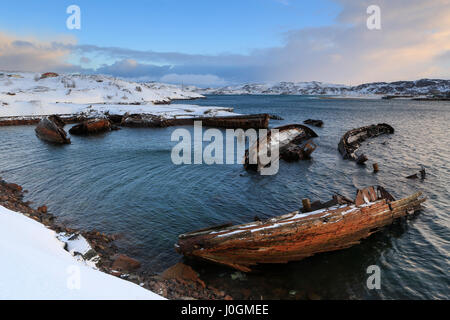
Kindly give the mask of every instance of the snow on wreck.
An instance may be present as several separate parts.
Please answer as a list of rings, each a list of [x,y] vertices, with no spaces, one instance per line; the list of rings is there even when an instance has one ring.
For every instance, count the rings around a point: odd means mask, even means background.
[[[419,192],[396,201],[384,188],[377,186],[359,190],[354,201],[336,194],[331,201],[321,204],[317,202],[310,212],[303,212],[297,211],[264,221],[259,221],[235,226],[227,225],[204,229],[180,235],[175,247],[178,252],[188,257],[193,257],[228,266],[246,272],[251,271],[251,267],[260,264],[286,263],[290,261],[300,260],[318,253],[343,249],[353,246],[399,218],[413,213],[421,209],[421,204],[427,199]]]
[[[313,130],[306,126],[298,124],[290,124],[271,129],[267,133],[262,135],[254,142],[250,146],[245,152],[244,163],[244,169],[260,172],[262,168],[270,166],[272,163],[263,160],[270,154],[270,161],[276,161],[280,158],[288,162],[309,159],[311,154],[317,147],[311,139],[318,137],[318,136]],[[276,147],[278,149],[278,153],[273,153]]]

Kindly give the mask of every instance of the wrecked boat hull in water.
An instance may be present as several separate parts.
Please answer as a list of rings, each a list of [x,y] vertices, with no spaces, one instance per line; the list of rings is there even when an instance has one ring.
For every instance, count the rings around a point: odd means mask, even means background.
[[[338,149],[344,159],[355,160],[358,164],[362,164],[368,160],[367,156],[363,154],[357,155],[356,153],[362,142],[370,138],[378,136],[384,134],[394,134],[394,128],[388,124],[384,123],[375,125],[371,125],[350,130],[345,133],[341,139],[338,145]]]
[[[286,161],[295,161],[304,159],[308,159],[317,146],[312,141],[312,139],[318,137],[318,136],[313,130],[306,126],[298,124],[290,124],[274,128],[268,132],[264,137],[260,137],[257,141],[246,150],[244,161],[244,169],[260,172],[262,168],[269,166],[270,164],[265,164],[260,160],[267,155],[267,150],[271,150],[276,145],[279,151],[279,158],[280,158]],[[272,135],[272,130],[278,130],[278,136],[275,140]]]
[[[347,248],[359,243],[363,239],[378,231],[383,227],[391,224],[394,220],[412,213],[420,209],[422,204],[426,199],[422,197],[420,191],[408,197],[395,201],[391,195],[381,187],[370,187],[359,191],[353,204],[339,197],[335,197],[333,206],[306,213],[294,212],[262,222],[260,221],[241,225],[214,227],[180,235],[176,250],[187,257],[194,257],[221,264],[246,272],[251,271],[251,267],[260,264],[286,263],[290,261],[297,261],[321,252],[333,251]]]

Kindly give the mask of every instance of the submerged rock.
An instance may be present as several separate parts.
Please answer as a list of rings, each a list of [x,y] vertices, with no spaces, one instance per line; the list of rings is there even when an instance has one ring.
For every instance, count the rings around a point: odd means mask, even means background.
[[[54,115],[54,116],[45,117],[39,122],[35,130],[37,136],[44,141],[61,144],[70,144],[71,142],[63,128],[64,123],[58,116]]]
[[[102,118],[95,118],[97,119],[88,120],[81,123],[73,127],[69,130],[70,133],[76,135],[84,135],[100,133],[108,131],[110,131],[112,127],[110,122],[108,119]]]

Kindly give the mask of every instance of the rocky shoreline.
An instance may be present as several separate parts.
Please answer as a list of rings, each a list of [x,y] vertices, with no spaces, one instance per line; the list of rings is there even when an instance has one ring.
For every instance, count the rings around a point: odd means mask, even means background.
[[[88,260],[94,256],[99,257],[96,261],[96,268],[101,271],[131,282],[171,300],[189,300],[193,299],[212,300],[233,300],[231,296],[222,291],[207,285],[190,266],[180,263],[169,268],[160,274],[150,274],[140,271],[140,262],[120,252],[114,242],[118,236],[105,234],[95,230],[85,231],[71,228],[59,223],[54,215],[48,212],[48,208],[44,205],[34,209],[29,201],[24,201],[24,195],[27,191],[17,184],[10,183],[0,178],[0,206],[22,214],[44,225],[59,234],[64,234],[69,239],[76,238],[81,235],[88,242],[92,249],[81,258]]]

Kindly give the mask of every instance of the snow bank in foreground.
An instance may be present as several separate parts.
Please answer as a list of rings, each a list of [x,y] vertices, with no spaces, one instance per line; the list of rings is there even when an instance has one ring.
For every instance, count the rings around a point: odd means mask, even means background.
[[[76,260],[63,248],[64,244],[56,238],[56,233],[41,224],[19,213],[14,212],[0,206],[0,299],[134,299],[165,299],[160,296],[135,284],[93,269],[89,267],[84,263]]]

